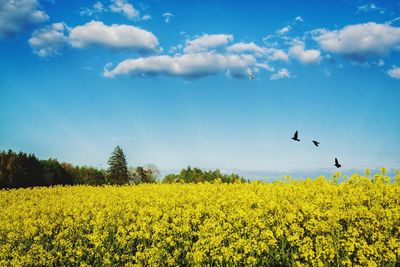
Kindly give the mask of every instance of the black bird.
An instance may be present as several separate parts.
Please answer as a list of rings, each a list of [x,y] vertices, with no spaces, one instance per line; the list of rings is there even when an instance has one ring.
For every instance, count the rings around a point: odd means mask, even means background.
[[[337,168],[340,168],[341,167],[341,163],[340,165],[336,157],[335,159],[335,164],[333,165]]]
[[[254,80],[255,77],[253,71],[250,75],[250,79],[253,80]]]
[[[300,141],[300,139],[298,139],[298,131],[296,131],[294,135],[291,139],[292,139],[296,141]]]
[[[312,143],[313,141],[314,145],[318,147],[320,143],[318,141],[314,141],[313,139]]]

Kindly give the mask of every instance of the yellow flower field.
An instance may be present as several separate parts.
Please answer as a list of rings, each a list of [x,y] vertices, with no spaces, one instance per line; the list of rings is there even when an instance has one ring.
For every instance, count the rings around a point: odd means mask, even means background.
[[[382,173],[369,178],[355,174],[342,183],[320,177],[314,180],[295,181],[289,179],[275,183],[225,184],[162,184],[100,187],[78,186],[8,190],[0,190],[0,266],[131,266],[135,265],[158,266],[192,265],[197,266],[267,265],[302,266],[306,265],[321,266],[393,266],[400,263],[400,177],[399,173],[392,181]]]

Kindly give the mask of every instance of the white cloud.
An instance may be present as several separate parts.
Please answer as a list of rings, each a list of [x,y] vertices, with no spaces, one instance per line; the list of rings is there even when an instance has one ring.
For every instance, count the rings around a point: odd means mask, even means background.
[[[273,67],[266,63],[257,63],[256,65],[255,63],[256,69],[254,70],[257,70],[257,68],[261,68],[271,72],[274,72],[275,71],[274,67]]]
[[[278,43],[276,39],[277,39],[275,35],[268,35],[262,38],[263,43],[269,47],[277,47],[278,45]]]
[[[100,11],[104,10],[104,7],[102,3],[98,1],[99,2],[96,2],[93,6],[94,9]]]
[[[298,23],[304,22],[303,18],[299,16],[298,15],[295,19],[295,22],[300,22]]]
[[[187,79],[194,79],[217,74],[220,73],[226,73],[229,77],[242,78],[247,77],[252,72],[252,68],[256,66],[256,59],[250,55],[227,55],[211,52],[205,52],[203,53],[189,54],[170,56],[166,55],[124,60],[117,65],[114,69],[110,70],[106,67],[103,75],[108,78],[115,77],[121,75],[126,75],[134,77],[141,77],[161,75],[186,78]]]
[[[159,45],[157,37],[150,32],[131,25],[123,25],[114,24],[109,26],[100,21],[92,21],[86,24],[72,28],[67,27],[65,23],[55,23],[34,32],[29,40],[29,43],[35,53],[42,57],[53,56],[61,54],[61,50],[67,45],[80,49],[94,46],[99,47],[107,48],[115,51],[120,50],[131,50],[143,55],[151,53],[161,52],[162,48]]]
[[[231,53],[241,54],[244,53],[250,53],[254,54],[258,56],[265,56],[266,54],[266,49],[257,45],[253,42],[247,43],[240,42],[232,45],[227,48],[227,51]]]
[[[186,46],[184,49],[184,53],[196,53],[209,51],[210,49],[222,46],[227,44],[233,40],[233,35],[227,34],[204,34],[204,35],[200,37],[193,40],[187,40],[186,42]]]
[[[173,46],[169,49],[169,53],[175,54],[179,52],[177,51],[181,51],[183,49],[183,45],[181,44],[177,44],[179,45]]]
[[[276,31],[277,34],[279,35],[283,35],[287,33],[291,30],[291,26],[289,25],[286,26]]]
[[[190,40],[186,40],[186,46],[178,45],[170,48],[169,52],[175,55],[163,55],[124,60],[114,67],[110,64],[106,65],[103,75],[108,78],[122,76],[141,77],[162,75],[176,77],[181,77],[187,79],[195,79],[220,73],[224,73],[231,77],[240,78],[248,77],[252,73],[258,72],[262,69],[272,72],[276,72],[274,68],[268,64],[268,61],[277,60],[288,61],[288,56],[284,51],[277,49],[258,46],[254,42],[246,43],[240,42],[227,47],[225,46],[233,40],[233,36],[228,34],[204,34],[203,36]],[[280,79],[290,77],[290,73],[287,69],[283,68],[272,75],[271,79]],[[177,53],[183,50],[184,54]],[[260,62],[257,60],[265,60]]]
[[[357,60],[364,60],[369,57],[374,56],[382,56],[387,55],[390,51],[399,47],[400,45],[400,28],[391,26],[388,24],[378,24],[374,22],[367,23],[347,26],[340,30],[329,31],[320,29],[314,31],[314,38],[324,50],[335,53]]]
[[[26,28],[47,21],[49,17],[41,8],[37,0],[0,0],[0,36],[12,36],[21,32]]]
[[[83,16],[97,16],[97,15],[106,11],[108,11],[107,10],[102,3],[98,1],[91,7],[93,8],[85,8],[81,9],[80,15]]]
[[[275,38],[275,35],[267,35],[263,37],[262,40],[265,44],[266,43],[271,42],[269,41]]]
[[[128,0],[111,0],[111,4],[107,7],[104,6],[102,2],[99,1],[94,4],[91,8],[82,8],[80,14],[82,16],[88,16],[96,18],[98,18],[98,15],[105,12],[118,13],[123,15],[129,19],[132,20],[147,20],[151,19],[151,15],[145,15],[141,18],[140,13]]]
[[[232,45],[227,48],[227,51],[230,53],[240,54],[244,54],[248,53],[253,54],[257,57],[266,57],[268,60],[273,61],[288,61],[289,59],[288,55],[282,50],[274,48],[261,47],[257,45],[253,42],[247,43],[240,42]]]
[[[120,13],[124,15],[129,19],[133,20],[136,19],[140,19],[140,15],[139,11],[135,9],[133,5],[131,4],[126,0],[112,0],[113,3],[108,7],[110,7],[110,11],[114,13]]]
[[[153,18],[148,14],[144,15],[143,15],[141,19],[141,20],[145,21],[150,20]]]
[[[50,26],[48,26],[42,29],[34,31],[31,38],[29,39],[29,43],[35,53],[41,57],[45,57],[59,55],[64,47],[68,42],[67,37],[63,34],[66,28],[63,23],[55,23]]]
[[[100,21],[92,21],[84,25],[72,28],[69,35],[69,39],[73,47],[78,48],[83,48],[93,46],[105,47],[114,50],[121,50],[126,49],[133,50],[140,53],[156,52],[159,51],[159,43],[157,37],[152,33],[134,26],[121,24],[122,25],[114,24],[109,26]]]
[[[170,23],[172,18],[174,15],[171,13],[167,12],[163,14],[164,19],[166,24],[169,24]]]
[[[285,61],[285,62],[289,61],[289,57],[286,52],[283,51],[283,50],[272,48],[267,48],[267,58],[271,61]]]
[[[400,67],[396,67],[394,66],[393,68],[387,71],[388,76],[390,76],[392,78],[396,79],[400,79]]]
[[[291,77],[290,72],[285,68],[283,68],[281,69],[275,73],[270,76],[271,81],[272,80],[276,80],[285,78],[289,78]]]
[[[321,60],[321,55],[320,51],[312,49],[310,50],[305,50],[305,47],[304,42],[300,42],[289,49],[289,55],[294,58],[298,60],[303,64],[312,64],[319,63]]]
[[[361,6],[358,6],[358,10],[357,13],[361,13],[362,12],[366,13],[367,12],[376,11],[380,13],[380,14],[384,14],[385,13],[385,9],[377,6],[375,4],[371,3],[370,4],[366,4]]]

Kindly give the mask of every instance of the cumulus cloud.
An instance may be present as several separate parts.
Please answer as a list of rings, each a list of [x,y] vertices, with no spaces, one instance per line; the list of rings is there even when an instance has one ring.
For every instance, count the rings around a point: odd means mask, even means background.
[[[21,32],[28,27],[47,21],[49,17],[41,8],[37,0],[0,0],[0,37],[12,36]]]
[[[62,48],[67,45],[80,49],[90,47],[101,47],[110,49],[115,51],[122,50],[127,50],[134,51],[140,54],[146,55],[163,51],[159,45],[157,37],[153,33],[134,26],[121,24],[114,24],[109,26],[100,21],[92,21],[87,24],[70,28],[65,23],[55,23],[34,32],[29,40],[29,43],[35,53],[42,57],[53,56],[61,54]]]
[[[294,58],[298,60],[303,64],[312,64],[319,63],[321,60],[321,55],[320,51],[313,49],[309,50],[305,50],[305,47],[304,42],[300,42],[289,49],[289,55]]]
[[[166,55],[124,60],[117,65],[113,70],[106,66],[103,75],[108,78],[124,75],[135,77],[141,77],[161,75],[180,77],[187,79],[195,79],[220,73],[224,73],[231,77],[240,78],[247,77],[251,73],[257,62],[255,58],[251,55],[228,55],[212,52],[205,52],[201,53],[195,53],[171,56]]]
[[[391,77],[392,78],[396,79],[400,79],[400,67],[396,67],[394,66],[393,68],[387,71],[387,75]]]
[[[84,25],[75,27],[70,30],[69,36],[69,40],[72,46],[76,48],[84,48],[94,46],[103,47],[115,50],[122,50],[126,49],[135,51],[143,54],[151,52],[156,52],[160,50],[157,37],[152,33],[134,26],[121,24],[113,24],[109,26],[100,21],[92,21]]]
[[[120,13],[127,17],[127,18],[132,20],[135,19],[140,19],[140,15],[139,11],[135,9],[133,5],[128,2],[127,0],[112,0],[112,4],[110,6],[110,11],[114,13]]]
[[[383,14],[385,13],[385,9],[377,6],[375,4],[371,3],[363,5],[362,6],[358,6],[358,10],[357,13],[358,13],[365,12],[363,13],[374,11],[381,13],[379,14]]]
[[[186,41],[186,45],[184,49],[184,53],[196,53],[209,51],[211,49],[219,47],[227,44],[232,41],[233,41],[233,35],[227,34],[204,34],[204,35],[198,38],[192,40],[188,40]]]
[[[167,12],[163,14],[163,17],[166,24],[168,24],[172,21],[171,20],[174,15],[171,13]]]
[[[41,57],[45,57],[59,55],[64,47],[68,42],[68,38],[63,34],[66,29],[65,25],[62,23],[55,23],[50,26],[48,26],[42,29],[34,31],[31,38],[29,39],[29,43],[35,53]]]
[[[400,47],[400,28],[392,26],[388,24],[378,24],[374,22],[370,22],[368,23],[350,25],[345,27],[340,30],[335,30],[331,31],[320,29],[313,31],[314,38],[324,50],[335,53],[357,60],[364,60],[369,57],[374,56],[382,56],[387,55],[390,51]]]
[[[111,78],[120,76],[143,77],[162,75],[187,79],[195,79],[220,73],[225,73],[227,76],[237,78],[244,78],[263,69],[270,72],[274,72],[270,79],[281,79],[291,77],[289,71],[283,68],[275,72],[275,68],[269,65],[269,61],[275,61],[277,60],[288,61],[290,57],[282,50],[259,46],[253,42],[247,43],[241,42],[226,46],[233,41],[233,36],[228,34],[205,34],[197,38],[186,41],[186,46],[179,45],[171,48],[169,52],[175,55],[162,55],[138,58],[134,59],[127,59],[121,62],[114,67],[110,64],[106,65],[103,73],[104,77]],[[183,55],[177,52],[183,50]]]
[[[270,76],[271,81],[272,80],[276,80],[285,78],[289,78],[291,77],[290,72],[285,68],[283,68],[281,69],[275,73]]]

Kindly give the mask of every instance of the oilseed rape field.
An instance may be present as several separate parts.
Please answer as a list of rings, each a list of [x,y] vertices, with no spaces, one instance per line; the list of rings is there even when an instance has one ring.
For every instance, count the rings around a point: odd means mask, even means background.
[[[226,184],[220,182],[192,184],[148,184],[124,186],[75,186],[4,190],[0,190],[0,266],[277,266],[398,266],[400,259],[400,173],[391,178],[382,173],[371,177],[355,174],[339,183],[336,179],[317,178],[298,181],[289,179],[267,183],[261,182]]]

